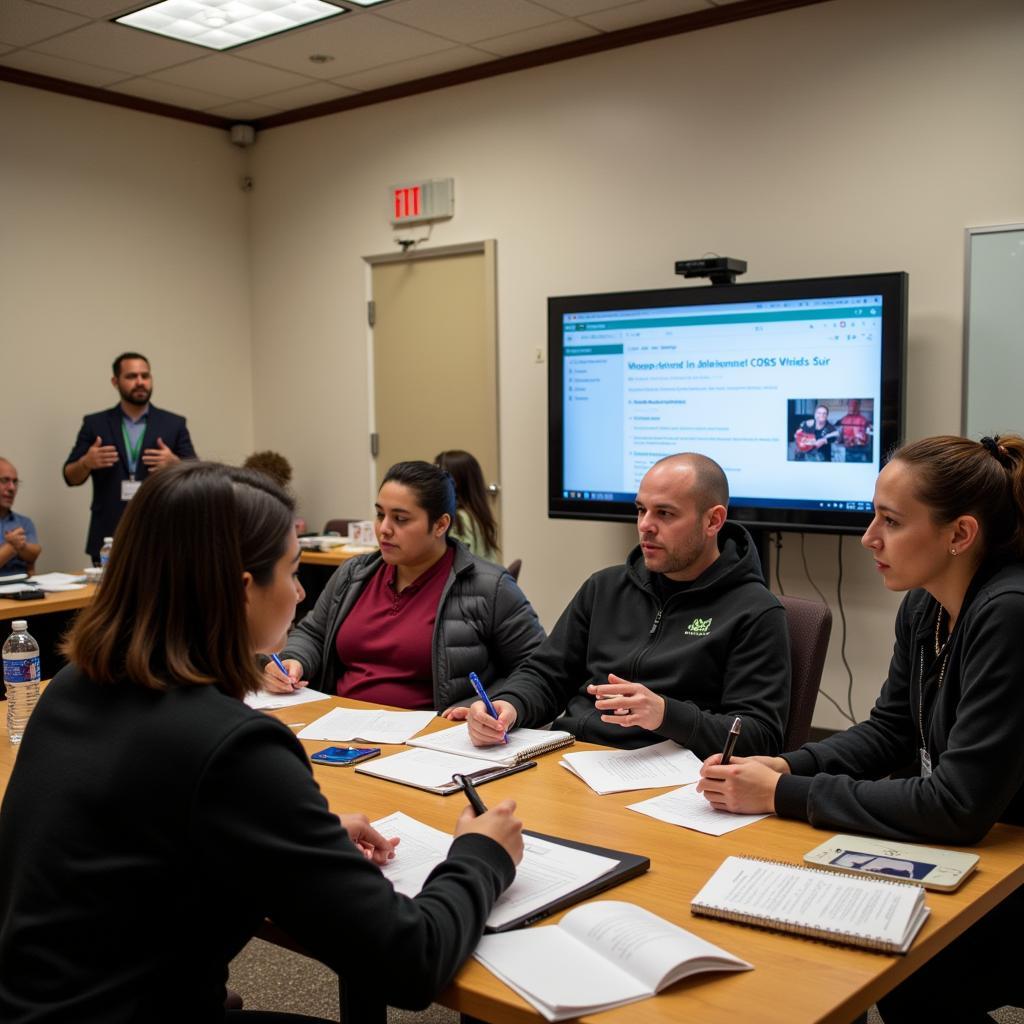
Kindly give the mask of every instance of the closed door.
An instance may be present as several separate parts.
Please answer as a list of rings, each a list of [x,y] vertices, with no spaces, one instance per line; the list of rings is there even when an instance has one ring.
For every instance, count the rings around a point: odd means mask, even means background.
[[[457,448],[471,452],[481,464],[487,484],[493,484],[492,499],[495,514],[500,522],[496,356],[495,258],[493,241],[477,245],[368,260],[372,264],[374,417],[377,437],[376,480],[395,462],[416,459],[431,461],[442,450]]]

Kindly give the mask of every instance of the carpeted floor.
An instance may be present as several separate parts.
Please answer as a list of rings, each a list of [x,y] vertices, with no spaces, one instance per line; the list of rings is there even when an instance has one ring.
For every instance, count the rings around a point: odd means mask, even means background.
[[[310,959],[254,938],[232,963],[229,986],[243,996],[246,1009],[274,1010],[308,1014],[335,1021],[339,1020],[338,988],[336,975],[326,967]],[[454,1011],[436,1005],[421,1013],[389,1009],[389,1024],[458,1024],[459,1017]],[[1021,1009],[1007,1007],[992,1014],[992,1019],[1000,1024],[1024,1024],[1024,1013]],[[881,1024],[877,1014],[873,1009],[868,1016],[868,1024]]]

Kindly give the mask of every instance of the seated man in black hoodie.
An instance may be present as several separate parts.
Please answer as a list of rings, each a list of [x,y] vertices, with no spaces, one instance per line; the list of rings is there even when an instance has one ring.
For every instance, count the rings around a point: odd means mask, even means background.
[[[515,726],[537,727],[552,721],[581,740],[633,749],[672,738],[702,758],[721,751],[734,716],[744,720],[736,752],[779,752],[787,719],[790,689],[789,645],[784,609],[766,587],[751,537],[741,525],[727,522],[728,482],[717,462],[689,452],[660,460],[645,474],[636,498],[639,545],[622,564],[595,573],[583,584],[544,643],[490,695],[500,718],[493,719],[482,702],[445,712],[448,718],[467,718],[472,741],[482,747],[502,742],[503,732]]]

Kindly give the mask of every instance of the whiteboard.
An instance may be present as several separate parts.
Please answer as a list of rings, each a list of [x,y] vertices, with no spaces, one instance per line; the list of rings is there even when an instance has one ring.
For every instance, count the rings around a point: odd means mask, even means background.
[[[1024,224],[966,229],[966,277],[962,433],[972,438],[1011,432],[1024,434]]]

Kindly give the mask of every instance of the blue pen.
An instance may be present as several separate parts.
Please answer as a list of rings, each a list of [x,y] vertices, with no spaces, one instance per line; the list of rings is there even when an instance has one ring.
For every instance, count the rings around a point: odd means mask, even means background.
[[[478,696],[485,705],[488,712],[495,720],[499,720],[499,715],[489,698],[479,678],[472,670],[469,674],[469,679]],[[503,733],[503,742],[507,742],[507,733]]]
[[[283,674],[291,681],[290,674],[276,653],[271,653],[270,658]],[[294,691],[295,687],[294,682],[290,683]]]

